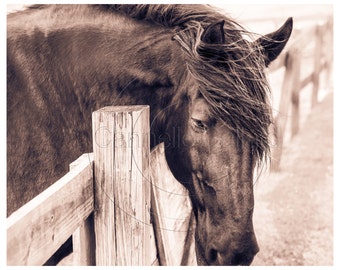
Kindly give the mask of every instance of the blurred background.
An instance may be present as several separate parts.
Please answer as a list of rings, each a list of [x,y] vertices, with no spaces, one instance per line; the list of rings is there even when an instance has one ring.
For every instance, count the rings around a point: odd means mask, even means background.
[[[272,89],[271,101],[273,106],[274,123],[272,129],[272,161],[261,172],[255,183],[255,201],[254,224],[260,250],[252,265],[320,265],[333,265],[333,98],[333,5],[299,4],[278,4],[264,5],[254,4],[232,5],[212,2],[214,6],[237,21],[248,30],[260,34],[267,34],[279,28],[289,16],[294,18],[294,32],[283,54],[268,68],[268,76]],[[24,5],[7,5],[7,13],[21,9]]]

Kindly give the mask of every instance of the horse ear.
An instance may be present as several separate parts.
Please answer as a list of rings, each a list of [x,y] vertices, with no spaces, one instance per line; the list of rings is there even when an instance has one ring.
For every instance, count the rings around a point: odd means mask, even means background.
[[[223,27],[224,25],[224,20],[221,21],[216,23],[214,23],[210,24],[204,31],[202,34],[201,40],[206,43],[209,44],[224,44],[225,42],[225,36]]]
[[[262,47],[265,59],[265,65],[268,66],[271,62],[277,58],[284,48],[291,34],[293,26],[293,20],[290,16],[286,21],[277,31],[271,33],[264,36],[260,38],[256,41],[255,42]]]

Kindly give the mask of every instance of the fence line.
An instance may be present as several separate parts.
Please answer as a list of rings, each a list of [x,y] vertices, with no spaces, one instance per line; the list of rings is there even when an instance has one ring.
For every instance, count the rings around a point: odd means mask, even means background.
[[[328,47],[324,40],[326,35],[331,36],[330,41],[332,44],[333,24],[331,17],[323,24],[319,24],[302,32],[297,31],[296,38],[289,45],[286,50],[273,64],[270,68],[270,71],[273,72],[283,67],[285,70],[284,78],[281,90],[281,95],[278,114],[274,120],[274,128],[275,146],[272,151],[272,157],[271,170],[275,171],[279,170],[283,146],[283,140],[287,124],[287,116],[291,114],[291,122],[292,120],[291,131],[292,137],[298,133],[300,126],[300,93],[309,83],[313,84],[311,99],[311,106],[314,107],[317,103],[318,93],[320,86],[320,73],[325,70],[328,80],[330,76],[332,59],[332,52],[324,49]],[[302,60],[303,52],[310,43],[314,43],[313,56],[313,69],[311,73],[301,78]]]
[[[193,229],[189,230],[194,225],[191,205],[187,192],[171,174],[164,157],[164,144],[159,145],[150,153],[149,138],[149,106],[127,106],[125,107],[107,107],[93,113],[93,137],[94,153],[83,155],[70,164],[70,172],[13,214],[7,220],[7,265],[43,265],[72,234],[73,244],[72,265],[196,265]]]

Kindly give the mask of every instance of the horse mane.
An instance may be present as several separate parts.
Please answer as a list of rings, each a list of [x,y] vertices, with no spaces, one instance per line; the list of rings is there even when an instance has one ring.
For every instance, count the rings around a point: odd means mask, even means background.
[[[254,39],[254,35],[246,30],[236,22],[212,7],[204,5],[100,5],[99,9],[118,12],[138,20],[142,20],[157,24],[174,30],[174,37],[181,45],[189,56],[187,66],[189,71],[201,85],[200,91],[202,95],[210,105],[212,113],[217,117],[223,120],[239,139],[246,139],[250,141],[253,153],[260,160],[270,157],[269,136],[268,129],[272,120],[271,109],[269,105],[268,96],[270,89],[265,74],[265,67],[264,58],[261,54],[262,50],[255,41],[250,43],[249,39]],[[207,44],[201,41],[201,36],[205,28],[212,23],[224,20],[224,29],[226,44]],[[212,60],[211,55],[219,56]]]
[[[153,5],[144,4],[136,5],[127,5],[116,4],[112,5],[95,5],[103,10],[112,10],[120,12],[138,20],[143,20],[159,24],[166,27],[170,28],[178,26],[184,27],[193,22],[200,22],[204,26],[212,23],[217,21],[225,19],[225,16],[220,13],[215,9],[207,5],[190,4],[184,5],[177,4],[173,5],[163,5],[159,4]]]
[[[178,41],[187,55],[187,68],[199,83],[201,94],[210,105],[211,111],[215,117],[222,119],[227,126],[236,134],[237,138],[249,140],[254,155],[260,160],[270,157],[269,136],[268,129],[272,119],[271,110],[268,97],[270,90],[265,74],[265,65],[262,50],[257,43],[248,40],[254,40],[254,34],[246,30],[236,22],[212,7],[205,5],[182,4],[168,5],[160,5],[136,4],[131,5],[109,4],[91,5],[91,7],[102,12],[116,12],[137,20],[144,21],[169,28],[174,34],[174,39]],[[200,39],[205,28],[212,23],[223,21],[226,44],[207,44]],[[34,5],[30,9],[42,9],[45,5]]]

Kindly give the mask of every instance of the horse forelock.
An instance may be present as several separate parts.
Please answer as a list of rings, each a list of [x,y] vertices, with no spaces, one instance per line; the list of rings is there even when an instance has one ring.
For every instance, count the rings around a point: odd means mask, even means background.
[[[264,71],[265,66],[264,61],[259,52],[260,49],[255,47],[255,43],[251,43],[245,40],[234,32],[234,36],[230,36],[229,43],[221,45],[213,45],[205,44],[200,41],[200,35],[198,34],[195,41],[190,40],[186,35],[178,35],[176,38],[182,45],[189,56],[187,62],[188,70],[200,86],[199,90],[202,95],[210,105],[210,108],[215,117],[221,119],[236,135],[240,139],[246,139],[251,142],[252,150],[259,160],[269,157],[269,136],[268,129],[271,122],[271,110],[268,97],[270,90]],[[205,58],[204,51],[220,53],[221,57],[214,59]]]

